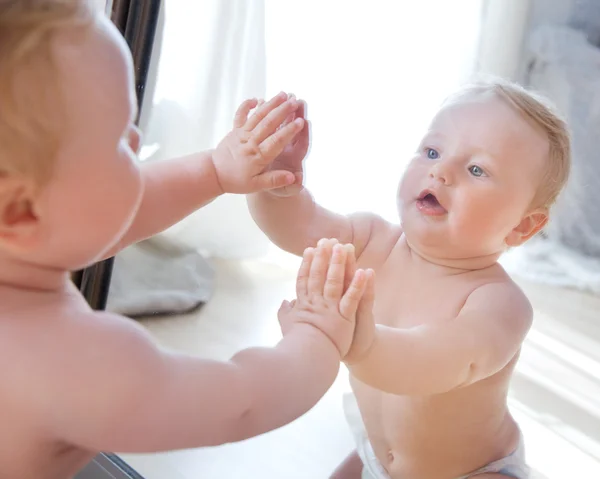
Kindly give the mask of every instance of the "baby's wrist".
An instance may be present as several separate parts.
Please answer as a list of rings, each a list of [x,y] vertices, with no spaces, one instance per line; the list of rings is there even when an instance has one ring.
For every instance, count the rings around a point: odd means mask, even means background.
[[[219,176],[219,172],[214,158],[215,150],[214,149],[203,152],[206,155],[205,160],[208,164],[211,174],[213,178],[213,182],[218,192],[217,196],[221,196],[227,192],[223,185],[223,184]]]
[[[338,357],[341,362],[343,355],[336,342],[331,336],[321,329],[313,324],[308,322],[299,322],[293,326],[289,334],[294,334],[294,330],[297,330],[297,334],[303,337],[303,340],[307,341],[320,348],[335,351],[336,356]]]
[[[352,348],[348,355],[343,358],[343,362],[349,367],[351,367],[368,359],[370,355],[375,348],[378,341],[378,331],[376,326],[373,332],[371,341],[365,345],[357,353],[353,353]]]

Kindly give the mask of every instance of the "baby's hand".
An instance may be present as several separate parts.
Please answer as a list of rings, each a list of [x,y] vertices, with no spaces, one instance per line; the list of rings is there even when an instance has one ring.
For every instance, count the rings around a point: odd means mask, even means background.
[[[375,324],[373,312],[375,275],[373,270],[370,269],[366,271],[366,285],[356,313],[356,328],[355,326],[353,341],[348,353],[343,361],[349,365],[359,362],[365,357],[373,345],[375,337]]]
[[[287,334],[298,323],[309,324],[319,330],[331,340],[338,350],[341,358],[345,357],[351,345],[354,333],[357,310],[367,284],[367,274],[362,270],[356,270],[347,289],[344,284],[347,262],[354,262],[352,250],[344,247],[335,240],[321,240],[316,249],[309,248],[305,251],[297,279],[297,299],[291,303],[284,301],[278,315],[283,334]]]
[[[281,169],[275,169],[271,167],[272,162],[278,157],[304,127],[305,122],[303,118],[295,118],[290,122],[284,122],[299,108],[299,102],[294,98],[288,98],[287,94],[281,93],[262,105],[255,99],[245,101],[239,108],[235,116],[233,129],[220,143],[214,151],[212,157],[220,186],[224,193],[235,193],[246,194],[264,190],[278,188],[293,184],[296,179],[294,173]],[[257,109],[248,119],[248,115],[253,108]]]
[[[303,161],[307,155],[310,143],[310,134],[309,123],[306,119],[306,105],[304,101],[299,100],[299,106],[295,112],[288,116],[281,126],[283,128],[294,121],[298,118],[304,118],[304,127],[283,150],[273,162],[269,165],[268,170],[284,170],[289,171],[294,174],[295,180],[293,184],[286,186],[269,190],[269,193],[276,196],[287,197],[297,195],[303,188],[304,173],[303,170]]]

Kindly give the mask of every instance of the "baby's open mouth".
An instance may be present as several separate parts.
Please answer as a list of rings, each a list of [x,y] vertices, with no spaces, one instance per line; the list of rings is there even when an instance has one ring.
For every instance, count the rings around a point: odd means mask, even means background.
[[[437,198],[434,193],[428,190],[424,190],[417,199],[417,208],[423,213],[427,215],[436,216],[443,215],[447,213],[446,209],[440,204]]]

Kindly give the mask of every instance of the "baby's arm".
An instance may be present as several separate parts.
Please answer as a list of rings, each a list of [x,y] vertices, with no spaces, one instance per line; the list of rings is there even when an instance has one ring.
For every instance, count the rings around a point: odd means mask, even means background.
[[[301,255],[304,249],[315,245],[320,238],[336,238],[342,243],[349,243],[354,245],[358,259],[370,241],[373,231],[385,221],[375,215],[367,213],[361,213],[345,216],[331,212],[317,204],[307,189],[303,189],[296,195],[284,197],[275,195],[267,191],[255,193],[248,196],[248,203],[249,209],[256,223],[272,242],[282,249],[296,255]]]
[[[215,149],[165,161],[144,163],[140,166],[145,190],[134,221],[119,243],[102,256],[109,257],[131,244],[152,236],[175,224],[224,193],[247,193],[289,184],[295,180],[294,175],[286,171],[267,171],[268,166],[303,127],[303,118],[278,129],[284,118],[290,115],[298,105],[294,100],[288,100],[287,95],[280,94],[261,106],[248,118],[250,111],[258,105],[256,100],[245,101],[237,111],[234,122],[234,128]],[[139,144],[139,139],[133,139],[130,143]]]
[[[295,173],[296,181],[293,185],[267,191],[265,190],[248,195],[248,205],[255,222],[276,245],[292,254],[301,255],[306,247],[314,246],[320,238],[336,238],[343,243],[350,243],[354,245],[357,258],[361,257],[366,246],[371,243],[371,239],[382,230],[390,230],[394,227],[372,213],[358,213],[347,216],[336,214],[322,207],[315,202],[309,191],[302,187],[303,171],[303,164],[309,145],[309,126],[307,121],[304,128],[293,141],[290,147],[286,148],[270,167]],[[294,118],[305,118],[305,103],[300,101],[297,111],[283,123],[283,127]],[[332,181],[332,188],[335,189],[335,185]],[[340,176],[339,181],[345,181]]]
[[[457,317],[428,321],[422,326],[406,329],[394,328],[373,324],[370,305],[360,305],[357,317],[357,341],[360,327],[370,345],[355,353],[349,365],[352,374],[361,381],[379,390],[398,395],[425,395],[441,393],[476,382],[494,374],[508,364],[518,351],[531,325],[532,317],[532,307],[524,295],[512,282],[488,284],[480,287],[471,294]]]
[[[227,361],[213,361],[159,349],[144,329],[132,321],[106,313],[97,314],[71,321],[72,327],[56,332],[61,339],[61,356],[52,360],[52,367],[44,376],[30,380],[37,388],[26,396],[39,402],[34,409],[42,412],[45,427],[63,441],[96,450],[127,452],[145,452],[216,445],[245,439],[285,425],[310,409],[330,387],[338,372],[341,357],[345,355],[352,340],[355,312],[366,283],[366,273],[358,270],[347,292],[342,290],[348,252],[338,244],[329,260],[330,243],[318,247],[315,253],[307,252],[298,276],[297,299],[294,304],[284,303],[279,315],[284,337],[274,348],[246,348]]]

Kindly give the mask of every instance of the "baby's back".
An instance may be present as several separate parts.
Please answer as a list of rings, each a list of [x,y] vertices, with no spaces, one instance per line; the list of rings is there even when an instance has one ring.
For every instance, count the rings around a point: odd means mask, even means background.
[[[510,379],[517,360],[518,353],[504,368],[483,380],[439,394],[427,395],[393,395],[373,388],[355,379],[351,382],[371,444],[378,458],[392,477],[457,477],[510,454],[517,446],[519,431],[507,410],[506,400]],[[414,260],[402,237],[377,272],[375,318],[378,323],[397,328],[412,328],[439,321],[451,321],[457,316],[470,294],[476,289],[491,282],[511,281],[500,266],[458,274],[446,274],[440,269]],[[515,284],[516,294],[521,294]]]
[[[0,288],[0,413],[2,417],[2,433],[0,437],[0,477],[15,479],[68,479],[92,458],[93,454],[56,441],[51,434],[52,418],[36,407],[40,402],[33,396],[45,394],[35,383],[40,384],[39,375],[53,370],[51,362],[52,351],[61,344],[55,334],[60,331],[61,309],[68,307],[69,297],[47,293],[22,293]],[[77,391],[61,391],[64,395],[77,394]],[[55,370],[53,374],[61,375],[68,372]],[[49,395],[55,396],[57,391],[45,391]],[[58,326],[53,333],[53,324]]]

